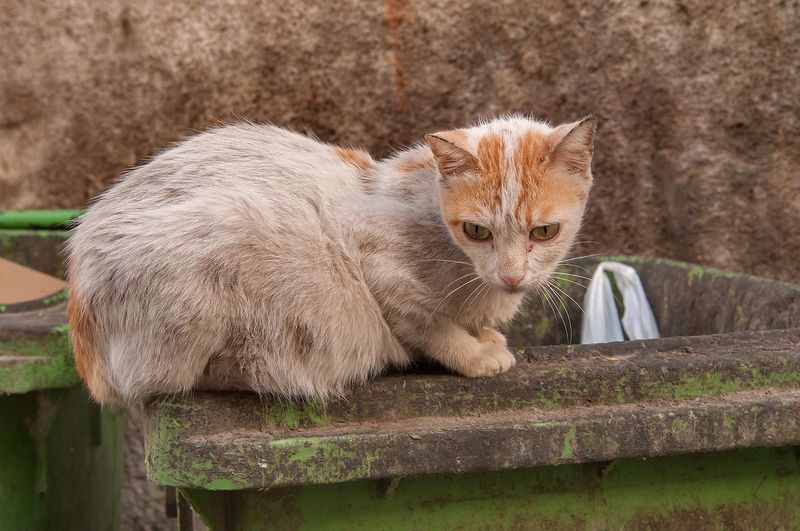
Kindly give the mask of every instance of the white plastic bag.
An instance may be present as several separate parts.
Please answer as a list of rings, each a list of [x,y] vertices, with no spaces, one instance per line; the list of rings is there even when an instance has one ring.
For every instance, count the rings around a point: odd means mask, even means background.
[[[623,328],[629,339],[651,339],[659,337],[657,325],[640,280],[634,268],[617,262],[601,262],[597,267],[584,297],[584,312],[581,335],[581,343],[585,344],[624,341]],[[624,313],[620,323],[611,284],[605,272],[611,273],[614,277],[615,283],[623,298]]]

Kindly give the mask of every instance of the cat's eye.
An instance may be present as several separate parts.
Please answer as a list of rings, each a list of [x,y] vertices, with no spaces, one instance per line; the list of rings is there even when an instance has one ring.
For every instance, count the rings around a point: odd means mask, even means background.
[[[533,228],[530,233],[531,238],[536,240],[543,241],[549,240],[555,237],[559,232],[560,228],[560,224],[556,223],[544,225]]]
[[[473,223],[465,222],[463,226],[464,232],[471,238],[475,240],[486,240],[492,236],[491,231],[487,228]]]

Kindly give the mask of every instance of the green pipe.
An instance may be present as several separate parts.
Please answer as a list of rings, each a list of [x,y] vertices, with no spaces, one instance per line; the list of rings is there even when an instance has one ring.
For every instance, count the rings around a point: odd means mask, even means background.
[[[82,214],[82,210],[26,210],[22,211],[0,211],[0,229],[62,229],[69,228],[73,219]]]

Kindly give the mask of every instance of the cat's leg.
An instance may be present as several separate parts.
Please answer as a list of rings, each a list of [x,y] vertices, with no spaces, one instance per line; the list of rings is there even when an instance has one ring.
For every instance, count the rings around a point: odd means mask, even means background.
[[[359,261],[342,241],[320,234],[319,238],[303,233],[293,234],[286,231],[281,242],[272,242],[265,237],[263,243],[239,254],[241,260],[246,256],[249,274],[238,274],[245,296],[238,313],[243,316],[237,324],[242,346],[230,354],[238,359],[250,387],[258,392],[292,396],[326,397],[341,394],[349,384],[362,382],[390,366],[404,366],[410,361],[408,353],[389,328],[379,306],[362,277]],[[304,231],[311,232],[311,228],[303,227]]]
[[[505,341],[500,333],[492,329],[485,329],[479,338],[474,337],[464,328],[451,321],[444,319],[437,319],[423,326],[402,326],[395,330],[401,337],[404,342],[417,348],[429,357],[441,363],[447,367],[463,375],[472,377],[491,376],[507,370],[517,362],[505,345]]]
[[[482,342],[492,342],[502,346],[506,346],[507,342],[505,336],[494,328],[484,327],[478,336],[478,340]]]

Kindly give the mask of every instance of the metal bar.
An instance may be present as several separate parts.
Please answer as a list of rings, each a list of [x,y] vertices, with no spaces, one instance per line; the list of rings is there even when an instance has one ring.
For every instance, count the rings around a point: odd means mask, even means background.
[[[397,476],[500,469],[741,448],[800,444],[800,389],[800,330],[793,329],[598,345],[548,347],[530,351],[530,364],[521,360],[511,372],[489,379],[468,380],[452,376],[398,376],[380,379],[353,391],[346,399],[325,404],[284,402],[248,393],[198,393],[190,397],[160,398],[146,406],[149,475],[160,484],[220,490],[326,483]]]
[[[0,211],[0,229],[60,229],[69,228],[73,220],[82,214],[82,210],[35,210],[9,211]]]

